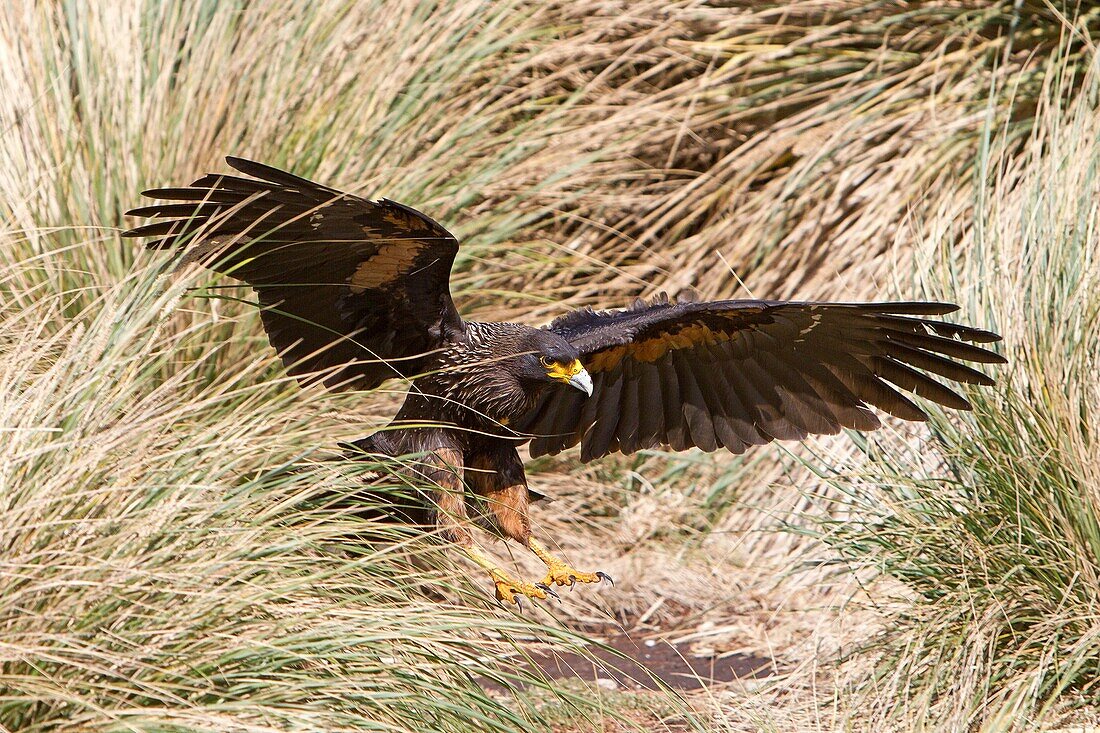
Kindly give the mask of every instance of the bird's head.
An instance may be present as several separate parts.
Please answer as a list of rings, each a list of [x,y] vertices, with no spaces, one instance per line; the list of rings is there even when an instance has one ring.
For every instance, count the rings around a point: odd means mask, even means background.
[[[523,379],[527,382],[542,386],[549,384],[559,383],[571,386],[591,396],[594,385],[589,374],[580,361],[578,352],[570,343],[557,334],[539,329],[531,329],[531,333],[527,334],[520,359]]]

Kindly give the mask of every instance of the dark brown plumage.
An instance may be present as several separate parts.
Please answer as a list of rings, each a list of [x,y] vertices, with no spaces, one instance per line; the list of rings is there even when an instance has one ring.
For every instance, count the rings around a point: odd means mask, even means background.
[[[182,262],[196,262],[249,283],[258,293],[264,327],[291,374],[337,389],[370,389],[395,376],[412,382],[393,428],[356,442],[358,450],[390,456],[421,455],[414,472],[434,486],[435,517],[443,531],[494,578],[499,599],[545,598],[552,585],[600,581],[604,574],[579,572],[555,557],[531,535],[527,510],[530,495],[517,447],[529,440],[532,455],[553,454],[580,443],[582,460],[658,446],[741,452],[754,445],[850,429],[871,430],[881,425],[871,406],[910,421],[927,417],[905,391],[953,409],[970,409],[964,397],[929,374],[955,382],[991,385],[988,375],[958,362],[1004,363],[1002,356],[976,345],[1000,340],[997,334],[936,319],[957,309],[941,302],[831,303],[740,300],[671,303],[663,297],[619,310],[570,312],[540,330],[519,324],[464,322],[452,302],[447,281],[459,244],[442,226],[415,210],[387,200],[369,201],[255,162],[228,157],[231,166],[252,178],[210,174],[185,187],[148,190],[146,196],[176,202],[137,208],[128,214],[169,219],[127,231],[124,236],[157,237],[150,248],[184,247]],[[493,564],[474,542],[469,519],[527,546],[547,563],[547,576],[538,584],[516,582]]]
[[[916,366],[954,381],[986,385],[994,383],[987,375],[944,356],[984,363],[1004,362],[1001,356],[972,344],[999,341],[997,334],[917,316],[941,316],[956,310],[955,306],[938,303],[886,303],[856,304],[731,300],[727,301],[670,303],[664,298],[617,311],[580,310],[560,317],[546,327],[572,343],[594,380],[594,396],[543,394],[534,410],[516,428],[532,433],[531,455],[551,454],[580,443],[585,461],[617,451],[628,453],[665,444],[679,451],[694,446],[710,451],[722,446],[735,453],[775,439],[798,440],[812,434],[837,433],[842,427],[868,431],[881,426],[868,404],[907,420],[926,420],[924,412],[898,388],[951,408],[970,409],[969,403],[957,393],[912,367]],[[660,401],[653,398],[663,393],[678,398]]]

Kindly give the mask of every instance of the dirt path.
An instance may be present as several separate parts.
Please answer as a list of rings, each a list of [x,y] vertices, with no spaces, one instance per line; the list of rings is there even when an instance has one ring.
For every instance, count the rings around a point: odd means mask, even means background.
[[[575,653],[547,649],[530,652],[531,662],[552,679],[580,679],[611,687],[632,690],[654,690],[664,686],[679,690],[694,690],[739,679],[759,679],[776,673],[775,666],[771,659],[738,654],[718,656],[694,656],[686,645],[676,646],[664,641],[648,640],[640,636],[620,633],[605,640],[606,647],[591,648],[593,660]]]

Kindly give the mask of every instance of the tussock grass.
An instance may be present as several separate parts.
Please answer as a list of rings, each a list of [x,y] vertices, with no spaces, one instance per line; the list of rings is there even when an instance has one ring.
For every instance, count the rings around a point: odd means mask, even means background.
[[[976,394],[972,421],[934,420],[935,458],[890,433],[873,439],[879,474],[848,489],[847,519],[825,537],[852,562],[905,583],[867,714],[855,682],[819,677],[813,649],[784,681],[756,694],[709,697],[729,729],[853,726],[996,728],[1046,720],[1067,696],[1095,694],[1095,437],[1095,113],[1086,79],[1100,12],[1059,2],[656,2],[423,2],[89,3],[8,3],[0,13],[0,494],[0,724],[11,730],[494,730],[602,723],[599,699],[554,688],[504,702],[480,691],[470,676],[506,676],[513,638],[569,636],[487,608],[431,545],[344,513],[323,498],[356,488],[366,467],[318,463],[314,452],[369,432],[390,414],[396,395],[346,396],[300,390],[281,373],[242,291],[201,279],[172,280],[116,231],[139,190],[220,169],[224,153],[252,156],[370,195],[384,195],[427,210],[464,239],[453,287],[468,316],[544,320],[568,305],[612,305],[636,294],[694,288],[713,296],[755,295],[862,298],[891,288],[913,298],[905,264],[951,275],[923,282],[926,293],[962,302],[968,319],[1002,330],[1013,368],[993,395]],[[564,458],[537,463],[537,482],[562,497],[538,516],[575,553],[618,547],[640,579],[576,600],[567,613],[592,625],[612,618],[697,619],[728,602],[697,564],[798,567],[783,539],[742,529],[773,528],[785,511],[820,511],[820,497],[793,494],[805,477],[763,451],[742,459],[649,455],[578,468]],[[754,635],[788,599],[757,598],[734,582],[728,591],[766,609],[734,646],[782,656],[802,630],[790,628],[776,650]],[[390,533],[384,546],[336,541],[366,531]]]
[[[901,719],[938,729],[1029,730],[1068,704],[1095,700],[1100,672],[1100,463],[1097,458],[1100,399],[1096,378],[1100,355],[1100,276],[1096,251],[1100,228],[1100,134],[1093,77],[1088,96],[1062,110],[1067,94],[1055,84],[1040,109],[1042,122],[1030,134],[1022,161],[1011,158],[995,139],[979,162],[987,175],[979,190],[974,225],[959,230],[952,218],[942,218],[927,232],[930,245],[919,257],[928,294],[959,298],[972,313],[981,313],[1005,335],[1004,350],[1010,361],[994,391],[973,390],[974,413],[965,418],[935,414],[930,441],[873,440],[874,469],[864,482],[847,486],[851,516],[825,537],[854,563],[903,582],[906,591],[881,642],[881,663],[874,696],[883,722]],[[929,464],[929,452],[943,463]]]
[[[908,246],[902,223],[914,207],[929,211],[956,200],[957,183],[968,176],[989,113],[1014,141],[1026,140],[1051,54],[1065,53],[1070,69],[1082,69],[1099,15],[1041,1],[866,3],[854,0],[789,4],[666,2],[527,4],[450,1],[434,8],[397,0],[372,6],[278,0],[241,9],[217,4],[18,4],[0,18],[5,68],[0,124],[19,144],[3,145],[0,176],[9,226],[31,232],[67,225],[115,227],[137,189],[207,171],[227,152],[258,156],[298,172],[422,206],[466,238],[460,287],[498,313],[501,293],[512,294],[513,313],[569,295],[600,302],[661,288],[728,296],[739,289],[724,260],[761,293],[858,293],[895,263],[895,245]],[[131,260],[123,248],[97,258],[96,270],[119,277]],[[544,286],[535,297],[526,292],[533,276]]]
[[[544,722],[539,708],[486,695],[476,677],[549,689],[538,676],[514,674],[516,639],[539,638],[570,645],[570,635],[493,608],[414,532],[367,522],[335,507],[332,498],[358,490],[372,467],[311,461],[334,418],[316,409],[320,393],[302,393],[281,380],[264,379],[273,358],[265,354],[210,382],[202,376],[204,360],[217,357],[218,331],[196,321],[186,332],[166,330],[188,281],[168,281],[148,267],[113,285],[87,284],[89,306],[73,318],[63,314],[74,293],[20,287],[21,269],[7,269],[7,287],[35,294],[27,308],[5,300],[0,311],[0,622],[0,729],[13,731],[176,730],[516,730]],[[593,713],[591,697],[553,692],[548,697],[582,719]],[[180,361],[181,343],[203,343],[204,358]],[[377,543],[345,544],[354,535],[376,537]]]

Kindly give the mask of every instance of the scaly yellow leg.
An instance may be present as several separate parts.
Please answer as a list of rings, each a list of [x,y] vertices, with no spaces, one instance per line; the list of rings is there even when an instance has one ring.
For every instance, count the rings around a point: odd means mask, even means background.
[[[476,545],[462,546],[463,551],[478,565],[487,571],[495,583],[497,599],[504,602],[519,604],[519,596],[537,599],[546,599],[548,595],[556,595],[553,590],[546,585],[527,583],[515,580],[504,571]]]
[[[595,583],[606,579],[614,585],[614,582],[610,576],[602,572],[586,572],[578,571],[562,560],[553,555],[539,542],[532,537],[528,543],[529,548],[547,565],[547,575],[542,584],[548,586],[555,584],[559,586],[572,585],[576,583]]]

